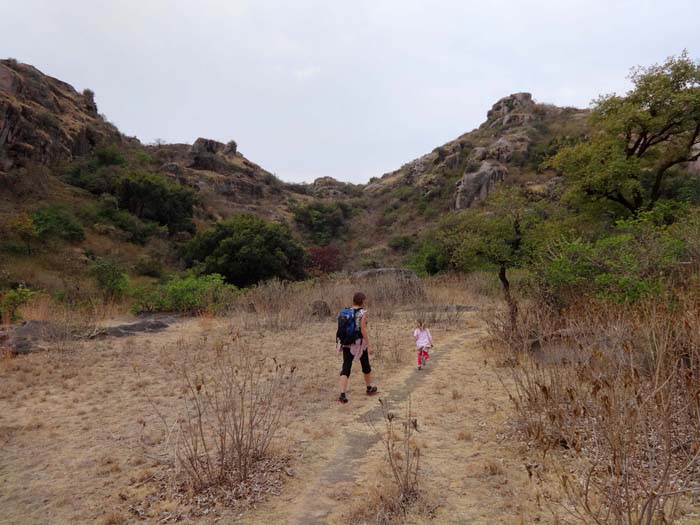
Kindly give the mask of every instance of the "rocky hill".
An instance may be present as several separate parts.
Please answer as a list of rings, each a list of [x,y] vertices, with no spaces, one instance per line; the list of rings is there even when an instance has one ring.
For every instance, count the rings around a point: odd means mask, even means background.
[[[429,196],[448,179],[458,178],[450,195],[452,209],[457,210],[465,209],[484,199],[498,183],[529,170],[538,171],[537,161],[546,148],[567,137],[579,135],[584,132],[588,111],[536,103],[530,93],[516,93],[498,100],[488,112],[486,121],[477,129],[462,135],[456,139],[436,148],[431,152],[406,164],[396,171],[386,174],[378,181],[368,186],[367,190],[371,193],[387,186],[412,186],[425,196]]]
[[[101,195],[85,184],[76,186],[65,174],[95,168],[95,154],[106,146],[117,148],[129,161],[127,166],[104,166],[98,169],[100,177],[116,177],[128,170],[147,171],[192,190],[197,195],[195,221],[199,230],[235,213],[248,212],[286,224],[307,244],[329,237],[315,235],[314,228],[333,228],[348,268],[357,268],[402,263],[417,237],[447,213],[457,212],[481,202],[498,184],[520,184],[534,191],[549,191],[556,186],[556,176],[540,169],[540,161],[570,138],[583,134],[586,128],[586,111],[536,103],[529,93],[516,93],[495,102],[481,126],[365,185],[352,185],[323,176],[310,184],[288,184],[244,156],[234,140],[225,143],[201,137],[192,144],[166,144],[142,145],[137,139],[124,136],[99,113],[91,90],[79,93],[67,83],[45,75],[32,66],[9,59],[0,61],[0,182],[0,223],[7,223],[22,210],[30,213],[42,206],[60,203],[80,212]],[[135,249],[116,246],[114,228],[92,223],[87,217],[89,250],[110,252],[132,253]],[[297,210],[306,206],[312,209],[304,214],[306,222],[300,221]],[[337,221],[346,221],[339,230]]]
[[[485,199],[498,184],[517,185],[534,192],[555,195],[559,180],[555,173],[542,167],[542,161],[561,147],[586,133],[588,111],[574,108],[560,108],[552,105],[537,103],[529,93],[516,93],[498,100],[487,113],[485,122],[476,128],[389,173],[371,180],[363,189],[370,205],[362,221],[357,221],[354,227],[371,232],[372,244],[359,242],[357,246],[363,264],[398,263],[407,256],[418,238],[441,218],[448,214],[472,207]]]
[[[7,171],[34,163],[50,165],[86,154],[100,144],[118,142],[125,140],[116,128],[99,115],[93,94],[89,89],[80,94],[69,84],[43,74],[34,67],[9,59],[0,61],[0,171]]]

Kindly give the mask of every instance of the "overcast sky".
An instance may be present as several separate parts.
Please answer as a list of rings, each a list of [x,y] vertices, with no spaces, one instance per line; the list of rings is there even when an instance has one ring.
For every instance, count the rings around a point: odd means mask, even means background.
[[[0,56],[17,58],[81,89],[94,89],[99,109],[125,133],[149,143],[158,138],[171,142],[191,142],[200,136],[225,141],[235,138],[242,153],[286,181],[310,181],[322,175],[359,183],[391,170],[480,124],[494,101],[513,92],[530,91],[537,101],[586,107],[597,94],[626,91],[629,68],[637,64],[648,65],[687,48],[693,57],[700,57],[699,0],[579,0],[478,0],[422,1],[400,0],[297,0],[291,1],[229,0],[0,0]]]

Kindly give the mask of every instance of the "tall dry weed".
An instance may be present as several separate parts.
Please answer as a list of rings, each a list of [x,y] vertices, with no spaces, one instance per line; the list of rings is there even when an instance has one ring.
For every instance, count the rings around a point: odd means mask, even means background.
[[[522,428],[530,441],[538,446],[544,457],[550,452],[573,464],[570,473],[562,476],[561,485],[566,498],[561,510],[576,522],[608,524],[631,524],[672,523],[678,519],[683,495],[700,490],[700,300],[686,295],[674,304],[651,302],[634,307],[583,301],[569,309],[563,316],[544,309],[520,319],[531,353],[522,353],[522,342],[516,348],[513,371],[515,389],[511,393]]]
[[[388,524],[402,521],[410,510],[420,501],[421,493],[420,449],[415,441],[415,434],[418,430],[418,421],[411,409],[410,395],[401,414],[390,409],[386,401],[379,399],[381,410],[381,422],[366,421],[381,441],[386,462],[389,469],[391,482],[389,486],[383,486],[381,493],[376,493],[369,501],[365,501],[351,513],[350,522],[356,522],[366,520],[373,523]]]
[[[257,463],[264,459],[272,441],[281,427],[283,414],[288,398],[293,395],[293,383],[294,369],[288,369],[276,360],[257,355],[239,340],[234,339],[230,342],[216,341],[213,347],[214,356],[205,367],[186,358],[182,363],[181,374],[186,393],[184,414],[180,422],[179,438],[176,450],[178,462],[194,486],[199,491],[212,487],[224,488],[248,480]]]

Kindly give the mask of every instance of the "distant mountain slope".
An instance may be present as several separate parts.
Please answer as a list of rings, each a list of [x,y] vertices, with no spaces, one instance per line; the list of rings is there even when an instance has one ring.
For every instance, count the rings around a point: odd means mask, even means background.
[[[552,192],[559,181],[554,173],[541,168],[542,161],[561,147],[586,133],[588,111],[572,108],[560,108],[552,105],[536,103],[530,93],[516,93],[498,100],[487,114],[486,121],[478,128],[466,133],[393,171],[371,181],[363,190],[370,204],[368,212],[354,227],[370,233],[371,243],[363,242],[363,236],[355,235],[358,240],[356,247],[364,264],[397,263],[408,255],[417,237],[446,214],[469,208],[484,200],[499,184],[515,184],[536,192]]]
[[[168,144],[142,145],[137,139],[126,137],[98,112],[92,91],[78,92],[67,83],[45,75],[32,66],[9,59],[0,61],[0,228],[21,210],[30,213],[45,205],[67,205],[79,215],[86,206],[99,200],[100,194],[70,184],[65,174],[95,163],[95,155],[106,146],[116,147],[128,161],[126,165],[99,168],[102,177],[119,177],[133,170],[159,174],[173,182],[192,189],[198,195],[194,220],[200,230],[235,213],[246,212],[290,225],[294,234],[308,244],[329,242],[339,248],[345,267],[351,269],[401,263],[410,254],[416,238],[446,214],[468,208],[483,200],[498,184],[518,184],[537,192],[548,191],[557,183],[554,174],[538,169],[541,161],[567,141],[585,133],[587,111],[536,103],[529,93],[517,93],[496,101],[481,127],[464,134],[366,185],[352,185],[325,176],[310,184],[288,184],[241,154],[234,140],[226,143],[199,137],[194,144]],[[103,224],[92,224],[83,212],[81,220],[88,229],[88,249],[100,255],[100,244],[111,246],[101,251],[112,253],[116,251],[131,259],[139,255],[131,247],[118,250],[120,236],[111,233],[118,225],[105,229]]]

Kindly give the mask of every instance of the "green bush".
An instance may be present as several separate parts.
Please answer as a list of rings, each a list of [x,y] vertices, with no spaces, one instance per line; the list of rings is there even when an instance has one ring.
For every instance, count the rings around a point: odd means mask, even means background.
[[[684,251],[684,242],[670,234],[666,226],[653,224],[650,214],[643,214],[636,219],[619,222],[615,231],[594,241],[584,241],[579,238],[559,241],[551,245],[547,251],[540,276],[541,284],[556,296],[594,293],[599,297],[625,303],[631,303],[650,296],[659,294],[664,290],[668,275],[675,269]]]
[[[216,273],[222,275],[228,282],[240,287],[247,286],[276,277],[287,280],[296,280],[305,277],[306,254],[302,246],[295,241],[286,227],[276,224],[267,223],[254,215],[241,214],[219,223],[214,228],[200,234],[187,244],[183,251],[184,260],[189,267],[195,266],[203,273]]]
[[[95,152],[95,158],[98,166],[112,166],[123,165],[126,161],[124,156],[120,150],[116,145],[109,145],[97,149]]]
[[[118,209],[115,198],[109,195],[105,195],[101,199],[99,203],[91,203],[85,206],[80,210],[80,214],[83,220],[93,224],[110,224],[115,226],[127,233],[128,241],[135,244],[144,245],[148,238],[157,232],[159,228],[157,224],[144,222],[127,211]]]
[[[200,276],[191,275],[183,277],[175,277],[167,282],[153,286],[140,288],[134,291],[134,300],[133,311],[138,312],[157,312],[161,311],[191,313],[200,313],[206,311],[212,313],[221,313],[234,297],[237,291],[236,287],[225,283],[223,277],[217,273]]]
[[[142,220],[153,221],[166,226],[171,234],[181,231],[187,231],[194,233],[195,229],[191,219],[195,202],[195,195],[192,190],[170,182],[163,175],[141,172],[135,172],[120,178],[115,192],[120,207],[127,210]]]
[[[49,240],[57,238],[72,242],[76,242],[84,240],[85,234],[82,226],[72,214],[62,206],[56,205],[50,205],[37,210],[32,217],[37,233],[41,239]]]
[[[136,273],[143,276],[158,278],[162,277],[163,273],[163,264],[158,260],[154,258],[146,256],[142,256],[137,261],[134,267]]]
[[[123,298],[128,290],[129,284],[128,276],[117,262],[109,259],[100,259],[92,263],[90,270],[91,275],[95,278],[98,286],[103,293],[105,299],[110,300],[117,300]]]
[[[346,223],[352,213],[352,207],[343,202],[325,203],[317,201],[305,205],[299,206],[293,209],[294,219],[301,229],[306,232],[314,243],[320,246],[325,246],[335,239],[344,238]]]
[[[401,236],[396,236],[391,238],[388,242],[389,247],[396,251],[402,252],[406,252],[413,246],[415,241],[414,237],[410,236],[403,235]]]
[[[116,184],[122,175],[125,167],[120,163],[111,163],[104,159],[102,163],[96,156],[91,159],[82,159],[69,166],[63,174],[64,180],[70,184],[84,189],[95,195],[110,194],[114,194],[116,188]]]
[[[7,322],[13,322],[18,320],[17,310],[31,299],[35,293],[29,289],[22,286],[18,287],[18,288],[0,293],[0,320]]]

